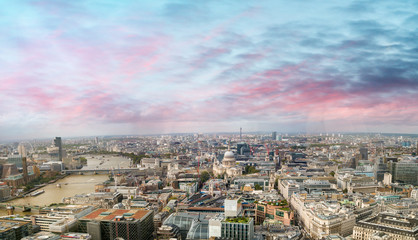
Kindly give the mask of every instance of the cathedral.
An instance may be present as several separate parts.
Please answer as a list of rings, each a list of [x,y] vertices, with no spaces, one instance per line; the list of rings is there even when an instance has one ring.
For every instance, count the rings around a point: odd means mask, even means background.
[[[241,175],[243,170],[240,166],[237,166],[236,161],[234,154],[230,149],[228,146],[228,151],[226,151],[223,158],[222,163],[219,163],[219,161],[215,160],[213,167],[213,172],[215,176],[221,175],[225,174],[228,177],[233,177]]]

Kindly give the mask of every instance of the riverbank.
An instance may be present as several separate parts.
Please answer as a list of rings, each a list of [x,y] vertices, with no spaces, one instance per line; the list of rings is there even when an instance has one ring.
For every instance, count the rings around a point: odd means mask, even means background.
[[[1,205],[6,206],[8,205],[13,206],[17,206],[21,207],[25,206],[30,207],[33,209],[40,208],[55,203],[62,203],[62,199],[66,197],[71,197],[77,194],[86,193],[90,193],[95,191],[95,185],[100,184],[109,179],[108,175],[68,175],[36,190],[44,190],[45,192],[36,196],[30,196],[17,198],[1,204]],[[61,187],[56,187],[58,183]]]
[[[26,197],[30,196],[31,193],[36,191],[50,184],[53,184],[59,180],[60,180],[69,175],[65,174],[63,175],[58,175],[55,179],[43,184],[37,185],[33,188],[32,188],[28,191],[22,193],[18,196],[15,196],[11,198],[4,200],[0,201],[0,206],[1,208],[4,204],[1,203],[7,203],[13,201],[17,199]]]

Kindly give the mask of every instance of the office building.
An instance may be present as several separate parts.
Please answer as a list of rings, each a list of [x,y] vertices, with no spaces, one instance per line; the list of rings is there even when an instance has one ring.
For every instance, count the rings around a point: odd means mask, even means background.
[[[374,176],[377,181],[380,182],[384,180],[384,176],[388,171],[387,165],[385,164],[383,159],[381,158],[375,162],[374,171]]]
[[[359,149],[360,153],[360,160],[368,160],[368,149],[363,147]]]
[[[210,238],[230,239],[243,240],[252,240],[254,237],[254,222],[253,218],[241,217],[226,217],[221,214],[212,217],[209,221],[209,234],[208,234]]]
[[[73,218],[69,218],[65,216],[55,215],[32,215],[31,218],[32,224],[35,225],[39,226],[42,231],[46,231],[56,233],[62,233],[70,231],[75,231],[77,226],[76,223],[77,223],[77,219]]]
[[[56,137],[54,140],[54,146],[58,148],[58,160],[61,161],[62,161],[63,157],[62,141],[61,137]]]
[[[0,201],[2,201],[10,198],[11,196],[11,192],[10,188],[6,183],[2,182],[0,182]]]
[[[300,225],[304,227],[311,239],[321,239],[334,234],[338,234],[344,237],[351,235],[355,223],[356,217],[352,209],[343,207],[333,201],[329,201],[315,202],[311,200],[312,196],[305,194],[294,194],[291,198],[291,204],[299,220]]]
[[[407,184],[418,185],[418,163],[411,161],[401,161],[399,162],[390,162],[389,165],[389,170],[392,175],[392,181],[395,182]]]
[[[290,226],[290,225],[294,224],[294,215],[293,211],[291,211],[288,204],[286,200],[281,200],[283,201],[259,201],[256,203],[255,220],[257,224],[262,224],[266,220],[274,220],[286,226]]]
[[[123,195],[118,192],[110,193],[112,192],[92,192],[94,193],[84,194],[78,194],[72,197],[67,197],[63,198],[63,202],[67,204],[83,205],[87,205],[98,206],[104,208],[111,208],[116,204],[122,201],[123,197]]]
[[[251,155],[251,151],[250,146],[246,143],[238,143],[237,146],[237,154],[242,155],[248,156]]]
[[[264,190],[270,190],[270,183],[269,185],[270,180],[269,177],[268,177],[265,176],[256,178],[252,177],[238,177],[233,180],[233,184],[239,188],[241,189],[242,188],[247,185],[249,185],[253,188],[257,185],[258,185]]]
[[[145,210],[133,210],[111,209],[99,209],[83,217],[79,221],[79,232],[89,233],[92,237],[92,239],[103,240],[112,240],[117,238],[121,238],[127,240],[146,240],[153,239],[154,228],[153,217],[153,211]]]
[[[7,159],[7,163],[11,164],[15,164],[17,168],[21,168],[23,167],[22,156],[20,155],[9,155]]]
[[[277,136],[277,132],[272,132],[272,140],[276,140]]]
[[[19,240],[26,236],[29,236],[31,233],[31,226],[30,222],[14,220],[4,219],[0,219],[0,239],[15,240]]]
[[[381,213],[377,215],[358,222],[355,226],[352,237],[357,240],[382,239],[414,240],[418,239],[418,221],[416,218],[408,217],[404,215],[400,215],[388,213]]]

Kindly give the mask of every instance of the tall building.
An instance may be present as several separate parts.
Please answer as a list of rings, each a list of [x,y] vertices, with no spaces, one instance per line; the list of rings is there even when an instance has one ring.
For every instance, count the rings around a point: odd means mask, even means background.
[[[18,149],[19,156],[20,154],[22,157],[26,157],[26,150],[23,144],[19,144]]]
[[[360,160],[368,160],[368,149],[363,147],[359,149],[360,153]]]
[[[237,143],[237,154],[242,155],[250,156],[249,155],[251,154],[251,150],[249,145],[246,143]]]
[[[388,170],[387,166],[382,158],[378,159],[380,160],[376,160],[374,168],[374,176],[377,181],[379,181],[379,182],[384,180],[384,174],[388,172]]]
[[[398,182],[407,184],[418,185],[418,163],[411,161],[403,161],[399,162],[390,162],[389,165],[389,170],[392,175],[392,178],[393,182]]]
[[[272,132],[272,140],[276,140],[277,136],[277,132]]]
[[[63,157],[62,142],[62,141],[61,137],[56,137],[54,140],[54,146],[57,147],[58,147],[58,153],[59,161],[62,161]]]
[[[23,177],[25,185],[26,184],[28,183],[28,174],[27,163],[27,159],[25,155],[22,159],[23,176]]]

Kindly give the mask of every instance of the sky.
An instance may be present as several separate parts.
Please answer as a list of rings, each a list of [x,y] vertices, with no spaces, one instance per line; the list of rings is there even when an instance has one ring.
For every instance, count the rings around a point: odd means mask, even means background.
[[[0,1],[0,139],[8,139],[125,134],[150,134],[192,132],[237,132],[241,126],[244,132],[265,131],[319,133],[324,132],[383,132],[418,133],[418,2],[414,0],[376,1],[289,1],[272,0],[258,1],[233,0],[147,1],[40,0],[36,1]]]

